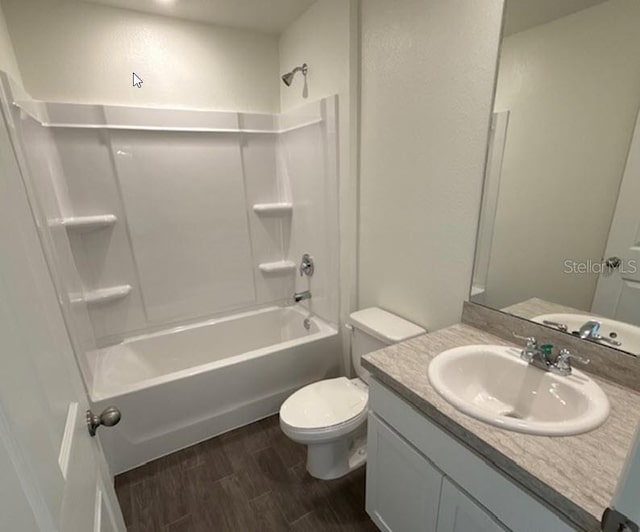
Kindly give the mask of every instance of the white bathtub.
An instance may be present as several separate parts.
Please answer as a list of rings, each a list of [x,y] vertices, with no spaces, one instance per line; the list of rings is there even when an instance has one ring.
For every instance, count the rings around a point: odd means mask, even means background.
[[[336,330],[316,317],[312,318],[309,331],[304,326],[305,310],[297,307],[274,307],[129,339],[120,344],[87,353],[88,365],[92,372],[90,394],[94,411],[98,412],[109,405],[116,405],[122,411],[122,420],[116,427],[99,429],[100,438],[113,473],[117,474],[148,461],[275,413],[289,394],[309,382],[337,375],[339,364],[339,344]]]

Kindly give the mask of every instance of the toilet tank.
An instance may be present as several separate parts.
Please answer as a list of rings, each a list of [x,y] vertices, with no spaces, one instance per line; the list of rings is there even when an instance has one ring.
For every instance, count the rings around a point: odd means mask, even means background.
[[[363,355],[426,333],[426,330],[396,315],[376,307],[366,308],[351,314],[348,321],[353,330],[351,346],[352,361],[357,375],[365,382],[369,382],[369,373],[363,369],[360,362]]]

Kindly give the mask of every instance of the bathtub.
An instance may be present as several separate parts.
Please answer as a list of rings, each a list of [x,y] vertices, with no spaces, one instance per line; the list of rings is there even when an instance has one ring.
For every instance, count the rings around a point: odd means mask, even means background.
[[[86,353],[88,366],[91,371],[89,393],[94,411],[98,412],[110,405],[118,406],[122,414],[122,420],[116,427],[99,429],[99,435],[112,473],[117,474],[156,458],[276,413],[282,403],[292,392],[309,382],[338,375],[340,346],[336,329],[316,317],[311,317],[309,330],[303,324],[307,314],[301,306],[291,307],[272,307],[128,339],[122,343]]]

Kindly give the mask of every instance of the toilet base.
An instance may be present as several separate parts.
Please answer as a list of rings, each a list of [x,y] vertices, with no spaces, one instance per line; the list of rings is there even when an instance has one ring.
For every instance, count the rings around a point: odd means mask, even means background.
[[[344,438],[326,443],[308,445],[307,454],[307,470],[312,477],[324,480],[330,480],[339,478],[349,473],[362,466],[366,463],[366,435],[353,438]]]

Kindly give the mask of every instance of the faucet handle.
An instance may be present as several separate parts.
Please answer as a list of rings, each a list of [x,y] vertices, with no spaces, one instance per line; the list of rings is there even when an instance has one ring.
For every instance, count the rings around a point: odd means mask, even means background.
[[[558,360],[562,359],[564,361],[573,360],[578,362],[584,365],[588,365],[590,363],[590,359],[586,358],[576,355],[571,354],[569,349],[564,348],[559,351]]]
[[[529,348],[537,348],[538,344],[537,340],[536,338],[532,336],[528,337],[526,336],[520,335],[514,332],[512,332],[512,334],[515,338],[526,341],[526,347]]]
[[[305,275],[310,277],[314,275],[315,267],[313,257],[308,253],[303,254],[299,268],[299,272],[301,277]]]
[[[556,372],[562,375],[570,375],[572,371],[572,361],[574,360],[582,364],[586,365],[590,363],[590,359],[585,358],[572,354],[568,349],[564,348],[559,351],[554,367]]]

